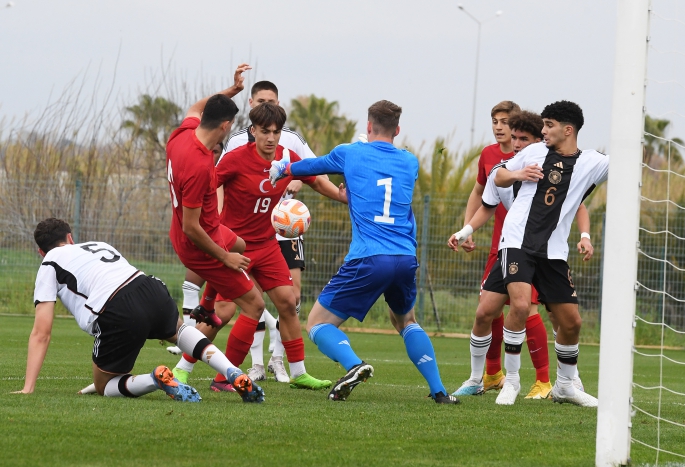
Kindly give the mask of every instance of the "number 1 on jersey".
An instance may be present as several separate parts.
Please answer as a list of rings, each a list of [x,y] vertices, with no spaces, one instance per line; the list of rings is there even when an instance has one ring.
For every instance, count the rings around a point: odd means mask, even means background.
[[[385,178],[377,180],[377,186],[385,186],[385,195],[383,209],[383,216],[374,216],[374,222],[392,224],[394,224],[394,218],[390,217],[390,206],[392,194],[392,178]]]

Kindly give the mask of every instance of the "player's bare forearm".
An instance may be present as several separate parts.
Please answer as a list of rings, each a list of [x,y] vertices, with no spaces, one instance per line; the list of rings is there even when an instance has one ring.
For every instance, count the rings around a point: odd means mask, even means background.
[[[234,73],[234,85],[219,92],[216,94],[222,94],[230,98],[232,98],[244,89],[244,78],[241,73],[251,69],[250,65],[244,63],[239,65]],[[195,117],[200,118],[208,100],[212,96],[206,96],[191,106],[186,115],[186,117]]]
[[[494,214],[496,210],[496,207],[486,207],[485,205],[481,205],[474,215],[467,223],[472,227],[474,232],[480,229]]]
[[[311,188],[321,194],[333,200],[338,201],[342,203],[347,204],[347,197],[342,194],[343,193],[341,188],[334,185],[327,177],[317,176],[315,180],[310,185]]]
[[[579,230],[581,233],[581,238],[577,246],[578,252],[583,255],[583,261],[589,261],[592,257],[594,253],[594,249],[589,237],[590,227],[590,220],[589,213],[584,203],[581,203],[576,214],[576,219]]]
[[[29,394],[34,392],[37,379],[43,364],[50,343],[52,326],[54,314],[54,302],[43,302],[36,305],[36,315],[33,328],[29,338],[27,363],[24,388],[20,391],[16,393],[22,393]]]
[[[503,166],[498,169],[495,174],[495,185],[502,188],[506,188],[512,186],[516,181],[527,182],[537,182],[543,178],[543,172],[541,167],[535,164],[524,167],[523,169],[515,171],[510,171]]]
[[[590,233],[590,219],[589,212],[583,202],[578,209],[576,216],[576,220],[578,228],[581,233],[584,232]]]
[[[237,253],[229,253],[213,241],[202,227],[199,222],[201,208],[188,208],[183,206],[183,224],[182,229],[185,235],[201,250],[212,257],[220,261],[228,267],[235,270],[244,269],[249,265],[249,259]]]
[[[470,221],[477,211],[482,204],[482,197],[484,190],[484,186],[477,182],[476,182],[467,202],[466,210],[464,218],[464,225]]]

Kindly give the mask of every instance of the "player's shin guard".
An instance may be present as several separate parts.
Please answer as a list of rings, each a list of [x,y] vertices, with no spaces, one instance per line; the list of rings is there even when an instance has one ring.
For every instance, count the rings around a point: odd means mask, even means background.
[[[579,352],[579,348],[578,344],[570,345],[563,345],[555,342],[555,348],[558,362],[557,375],[557,382],[560,386],[571,387],[573,379],[576,374],[577,364]]]
[[[183,351],[192,353],[195,358],[200,359],[224,377],[226,376],[229,370],[235,367],[219,349],[202,333],[193,327],[183,325],[179,328],[177,344]]]
[[[476,336],[471,332],[470,344],[471,364],[471,374],[470,379],[477,382],[481,380],[483,376],[483,372],[486,358],[486,354],[491,343],[492,338],[492,334],[482,337]]]
[[[303,374],[306,373],[304,362],[305,356],[303,337],[298,338],[293,340],[283,342],[284,347],[289,365],[291,379],[294,379]]]
[[[408,356],[428,383],[430,390],[432,396],[440,392],[448,394],[441,380],[435,357],[434,349],[428,336],[418,323],[412,323],[405,327],[400,333],[401,337],[403,338]]]
[[[504,314],[493,320],[491,328],[492,340],[486,355],[486,373],[489,375],[494,375],[502,370],[501,361],[501,350],[503,339],[503,334]]]
[[[229,335],[226,351],[226,357],[237,366],[242,364],[253,343],[255,330],[256,330],[259,322],[241,313],[233,327]]]
[[[549,382],[549,361],[547,341],[547,333],[541,317],[538,313],[527,318],[526,325],[526,340],[532,362],[536,372],[536,380],[545,383]]]
[[[133,376],[130,374],[125,374],[113,378],[105,385],[104,396],[109,397],[126,397],[133,398],[156,391],[157,388],[151,375],[149,374]]]
[[[511,384],[516,388],[520,388],[520,379],[519,372],[521,364],[520,354],[525,336],[525,329],[518,331],[511,331],[504,327],[505,359],[504,365],[506,370],[506,381]]]
[[[192,310],[199,305],[199,299],[198,295],[201,289],[200,287],[193,283],[188,281],[184,281],[182,286],[183,296],[184,296],[182,309]]]
[[[362,360],[357,356],[351,347],[349,340],[345,333],[332,324],[325,323],[313,326],[309,333],[310,340],[317,345],[318,349],[325,355],[332,360],[339,363],[348,371],[355,366],[361,364]]]

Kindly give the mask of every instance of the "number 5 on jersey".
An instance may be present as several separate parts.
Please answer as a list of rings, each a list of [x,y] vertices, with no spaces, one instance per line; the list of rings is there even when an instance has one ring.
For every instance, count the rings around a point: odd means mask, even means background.
[[[385,194],[383,208],[383,216],[374,216],[374,222],[390,224],[394,224],[395,219],[390,216],[390,207],[392,195],[392,178],[386,178],[377,180],[377,186],[385,186]]]

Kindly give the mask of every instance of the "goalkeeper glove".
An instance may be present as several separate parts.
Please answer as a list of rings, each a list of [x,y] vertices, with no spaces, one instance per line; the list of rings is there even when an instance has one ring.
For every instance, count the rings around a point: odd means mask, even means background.
[[[289,150],[285,147],[283,150],[283,158],[278,161],[275,160],[271,162],[271,167],[269,171],[269,179],[273,187],[275,187],[278,180],[292,175],[290,171],[290,165],[291,167]]]

